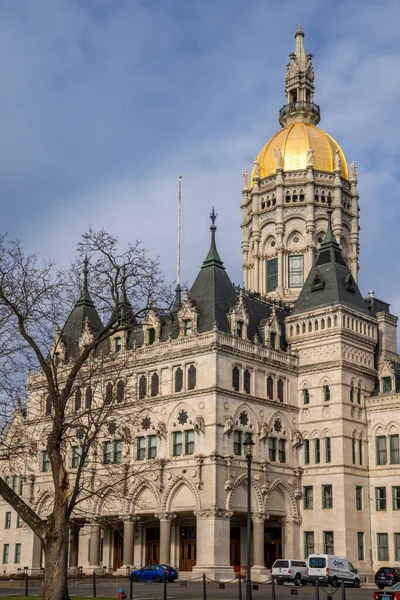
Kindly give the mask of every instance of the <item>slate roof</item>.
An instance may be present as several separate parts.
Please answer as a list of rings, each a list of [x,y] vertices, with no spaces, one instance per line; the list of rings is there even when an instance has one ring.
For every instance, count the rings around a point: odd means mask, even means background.
[[[325,238],[320,247],[315,263],[310,272],[291,313],[295,314],[333,305],[340,304],[365,314],[370,314],[366,303],[362,296],[358,287],[344,258],[339,245],[336,241],[332,230],[331,215],[332,209],[328,209],[328,228]]]

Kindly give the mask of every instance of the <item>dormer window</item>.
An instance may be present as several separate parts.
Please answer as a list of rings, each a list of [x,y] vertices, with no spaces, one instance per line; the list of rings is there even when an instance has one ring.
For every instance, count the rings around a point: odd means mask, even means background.
[[[272,349],[275,349],[276,345],[276,332],[271,332],[270,335],[270,345]]]
[[[61,358],[60,352],[55,352],[54,357],[54,364],[56,368],[59,365]]]
[[[392,384],[391,377],[383,377],[382,380],[382,392],[384,393],[388,393],[392,391]]]
[[[148,344],[150,345],[154,344],[155,340],[155,329],[153,328],[149,328],[148,331]]]
[[[117,337],[115,338],[114,339],[114,349],[116,353],[120,352],[122,347],[121,337]]]
[[[241,321],[237,321],[236,324],[236,333],[237,337],[242,338],[243,336],[243,322]]]
[[[192,333],[192,321],[189,319],[184,321],[184,335],[187,336],[191,335]]]

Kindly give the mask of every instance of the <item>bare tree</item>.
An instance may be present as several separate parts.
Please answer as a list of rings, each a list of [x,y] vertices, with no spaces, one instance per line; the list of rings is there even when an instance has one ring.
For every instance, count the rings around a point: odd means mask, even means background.
[[[77,262],[67,271],[57,271],[54,263],[25,253],[20,242],[0,238],[0,424],[2,431],[0,446],[0,494],[41,540],[45,558],[44,600],[63,600],[68,598],[67,575],[69,523],[78,517],[87,516],[93,509],[95,497],[107,494],[124,495],[129,478],[136,472],[128,450],[138,414],[137,409],[123,412],[124,397],[135,397],[128,377],[134,366],[134,353],[126,350],[135,345],[135,335],[141,335],[140,323],[154,304],[168,306],[171,297],[160,272],[158,260],[151,260],[139,242],[129,246],[123,253],[118,250],[117,240],[104,231],[97,232],[89,229],[78,246]],[[5,472],[28,474],[37,470],[39,452],[47,462],[52,497],[47,514],[44,518],[26,495],[22,498],[4,479]],[[113,434],[118,444],[106,451],[101,440]],[[95,308],[93,298],[98,300],[106,317],[104,325]],[[73,305],[83,265],[83,278],[79,300]],[[23,382],[29,368],[29,375],[24,398]],[[90,295],[88,280],[90,263]]]

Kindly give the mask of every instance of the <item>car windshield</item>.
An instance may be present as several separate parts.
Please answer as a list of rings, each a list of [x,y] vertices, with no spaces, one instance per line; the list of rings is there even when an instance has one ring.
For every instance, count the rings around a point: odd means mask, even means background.
[[[378,573],[383,574],[385,574],[394,573],[395,569],[394,568],[386,567],[387,568],[383,567],[379,569]]]
[[[326,559],[322,557],[313,557],[309,559],[309,567],[312,568],[325,568],[326,566]]]
[[[395,584],[395,585],[391,587],[391,591],[400,591],[400,583],[399,583]]]
[[[274,563],[273,568],[288,568],[288,561],[286,560],[278,560]]]

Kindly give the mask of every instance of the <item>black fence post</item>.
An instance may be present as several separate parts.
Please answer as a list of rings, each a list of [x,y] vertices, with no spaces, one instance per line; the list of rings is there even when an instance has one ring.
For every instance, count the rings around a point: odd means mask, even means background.
[[[316,590],[315,588],[315,600],[319,600],[319,581],[320,580],[316,579],[315,586]]]
[[[25,571],[26,575],[25,576],[25,597],[28,597],[29,593],[29,580],[28,569],[26,566]]]
[[[97,597],[96,584],[96,573],[94,570],[92,575],[93,581],[93,597],[95,598]]]
[[[276,599],[275,592],[275,579],[273,575],[271,575],[272,593],[272,600],[274,600]]]
[[[345,582],[343,579],[342,582],[342,600],[346,600]]]
[[[242,590],[241,579],[241,575],[239,572],[238,577],[238,599],[241,600],[242,600]]]
[[[206,583],[206,576],[204,572],[203,574],[203,600],[207,600]]]
[[[167,600],[167,574],[164,574],[164,589],[163,600]]]
[[[133,596],[133,578],[134,577],[130,576],[130,600],[132,600]]]

